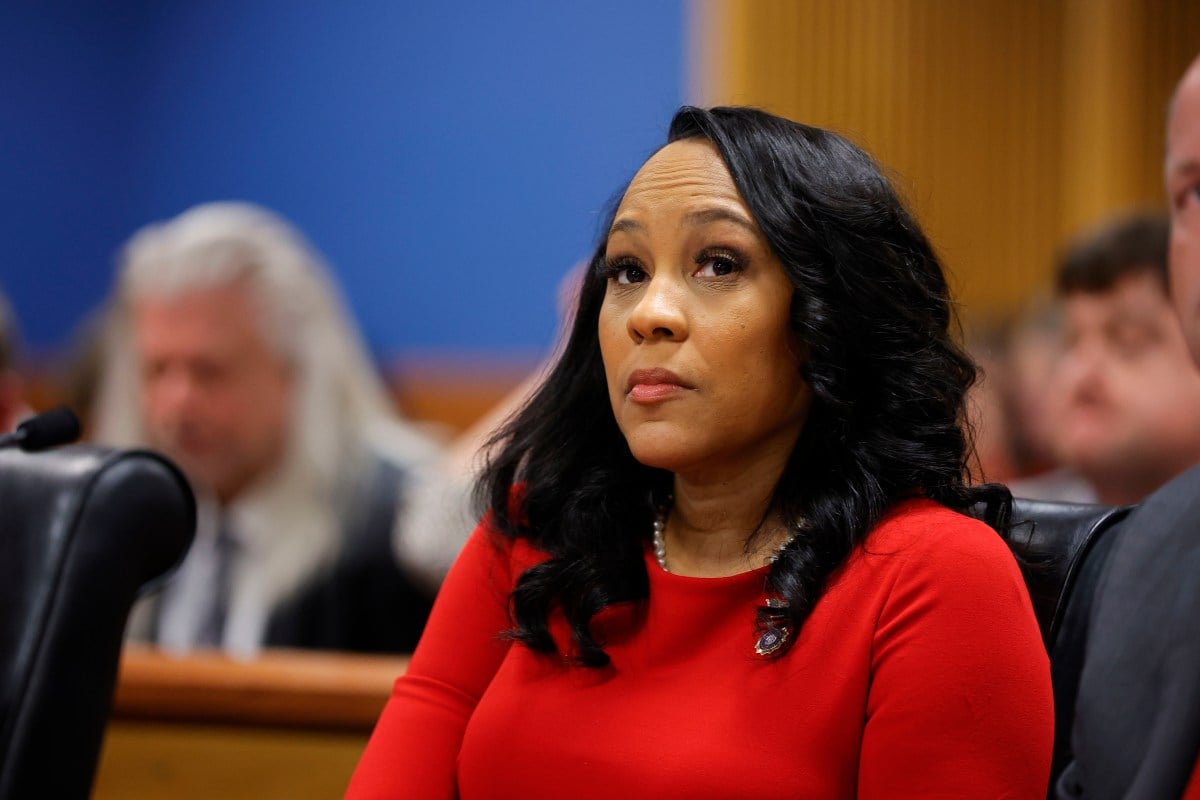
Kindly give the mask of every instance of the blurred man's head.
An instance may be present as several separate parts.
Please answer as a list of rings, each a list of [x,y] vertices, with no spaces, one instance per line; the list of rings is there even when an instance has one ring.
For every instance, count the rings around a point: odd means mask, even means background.
[[[291,408],[292,366],[288,359],[270,342],[248,281],[241,279],[207,288],[193,288],[162,296],[148,295],[133,299],[130,305],[134,342],[140,365],[140,402],[150,443],[172,457],[192,478],[214,490],[221,497],[232,497],[272,469],[284,455]]]
[[[114,328],[99,399],[98,435],[117,444],[148,444],[172,456],[192,479],[225,500],[233,499],[285,463],[334,481],[348,451],[362,446],[361,426],[388,414],[387,402],[317,256],[291,226],[264,209],[241,203],[213,203],[195,208],[171,220],[142,229],[126,246],[119,276]]]
[[[1171,211],[1170,267],[1170,292],[1193,357],[1200,365],[1200,58],[1197,58],[1183,77],[1174,96],[1168,121],[1165,168],[1165,180]]]
[[[1166,284],[1169,226],[1165,216],[1141,215],[1115,221],[1073,243],[1061,263],[1056,283],[1066,316],[1064,347],[1052,391],[1055,406],[1053,439],[1057,457],[1091,483],[1103,503],[1135,503],[1172,477],[1200,460],[1200,375],[1191,360],[1185,338],[1168,299]]]
[[[1011,426],[1009,435],[1016,476],[1031,476],[1050,469],[1058,462],[1053,450],[1052,424],[1047,411],[1050,403],[1047,388],[1055,372],[1061,342],[1062,312],[1057,302],[1047,294],[1038,293],[1030,300],[1007,333],[1003,363],[1004,407]]]

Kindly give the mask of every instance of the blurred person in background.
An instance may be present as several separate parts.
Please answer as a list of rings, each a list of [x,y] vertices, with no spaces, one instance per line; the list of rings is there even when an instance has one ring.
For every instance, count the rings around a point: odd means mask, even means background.
[[[392,536],[420,536],[405,526],[405,506],[439,456],[439,446],[395,414],[318,255],[289,224],[265,209],[242,203],[211,203],[139,231],[125,247],[109,318],[93,423],[97,440],[113,445],[154,447],[175,460],[192,482],[199,498],[198,534],[190,554],[161,593],[140,603],[131,620],[131,635],[177,650],[216,646],[246,656],[265,646],[396,652],[412,649],[421,631],[444,566],[421,558],[422,546],[410,546],[403,564],[394,555]]]
[[[980,473],[983,479],[1018,486],[1031,479],[1040,484],[1061,479],[1051,449],[1051,427],[1048,421],[1049,386],[1061,351],[1062,333],[1062,311],[1047,292],[1035,294],[1022,310],[1008,319],[972,330],[966,341],[968,351],[979,365],[983,377],[971,388],[969,409]],[[1070,476],[1070,487],[1085,499],[1092,497],[1091,490],[1076,476]]]
[[[108,340],[107,327],[110,315],[108,304],[101,304],[76,323],[64,352],[57,361],[54,372],[56,382],[60,389],[63,403],[73,410],[79,418],[86,438],[91,438],[91,416],[96,406],[96,394],[104,371],[105,351]]]
[[[1005,334],[997,371],[1005,417],[1009,422],[1009,435],[1012,469],[1015,476],[1025,477],[1044,474],[1056,467],[1050,439],[1051,430],[1047,412],[1048,386],[1055,371],[1062,344],[1062,312],[1051,291],[1045,290],[1035,294],[1010,324]]]
[[[978,463],[978,480],[983,482],[1009,483],[1017,474],[1017,448],[1014,418],[1008,401],[1011,382],[1008,365],[1008,330],[1000,326],[986,326],[971,330],[965,341],[965,349],[978,366],[980,377],[968,392],[968,421],[974,437],[975,457]]]
[[[0,291],[0,432],[11,432],[20,420],[29,413],[23,401],[23,382],[19,376],[16,363],[19,336],[16,318],[6,296]]]
[[[1073,758],[1055,788],[1058,798],[1200,800],[1200,596],[1197,591],[1200,568],[1200,469],[1197,465],[1152,494],[1126,519],[1101,576],[1091,616],[1071,738]],[[1165,175],[1170,217],[1169,278],[1171,299],[1194,364],[1200,366],[1200,61],[1198,57],[1187,70],[1173,97],[1168,119]],[[1146,385],[1145,392],[1169,391],[1168,387]],[[1193,404],[1192,417],[1200,417],[1200,408]]]
[[[1056,467],[1050,440],[1050,424],[1046,416],[1050,379],[1054,373],[1062,347],[1062,310],[1048,289],[1033,296],[1010,327],[1004,348],[1003,371],[1005,381],[1004,400],[1012,427],[1013,470],[1016,475],[1028,476],[1041,474]]]
[[[1170,221],[1162,213],[1140,213],[1111,220],[1071,242],[1059,265],[1056,282],[1064,313],[1064,344],[1052,380],[1048,383],[1050,443],[1063,472],[1013,484],[1014,495],[1049,499],[1096,501],[1112,505],[1135,504],[1178,474],[1200,461],[1200,380],[1167,292],[1167,254]],[[1072,480],[1084,482],[1082,490]]]
[[[414,560],[437,568],[426,572],[441,578],[448,570],[478,521],[474,499],[474,487],[485,467],[490,449],[488,443],[513,415],[520,411],[545,379],[567,342],[580,292],[590,264],[587,260],[576,264],[565,273],[558,286],[556,308],[559,325],[550,354],[515,387],[498,400],[491,408],[449,443],[437,462],[421,467],[421,491],[415,493],[409,505],[408,527],[438,535],[412,535],[398,526],[394,546],[402,560]]]

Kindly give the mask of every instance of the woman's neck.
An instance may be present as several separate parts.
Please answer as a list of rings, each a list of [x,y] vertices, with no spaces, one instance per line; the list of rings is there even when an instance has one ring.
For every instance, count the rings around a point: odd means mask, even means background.
[[[781,463],[776,469],[766,465],[715,476],[704,476],[676,474],[674,482],[674,501],[667,514],[663,535],[667,554],[668,567],[672,573],[697,577],[719,577],[741,573],[764,566],[777,549],[791,534],[775,515],[768,515],[773,493],[783,468]]]

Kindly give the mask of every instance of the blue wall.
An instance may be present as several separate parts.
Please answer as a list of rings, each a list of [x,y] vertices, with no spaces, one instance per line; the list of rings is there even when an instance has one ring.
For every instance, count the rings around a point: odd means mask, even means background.
[[[682,3],[611,0],[607,2],[285,2],[278,0],[101,3],[10,3],[0,14],[0,227],[4,240],[0,274],[33,352],[65,347],[74,326],[108,292],[116,250],[135,228],[207,200],[241,198],[272,206],[297,223],[333,265],[374,351],[381,359],[433,351],[533,355],[547,347],[554,329],[555,286],[566,269],[589,251],[604,203],[661,140],[671,111],[684,99]]]

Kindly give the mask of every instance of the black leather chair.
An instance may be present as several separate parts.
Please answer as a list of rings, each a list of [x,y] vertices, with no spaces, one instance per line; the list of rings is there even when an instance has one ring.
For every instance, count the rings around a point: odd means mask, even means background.
[[[0,450],[0,800],[38,797],[83,798],[90,792],[111,703],[126,620],[137,593],[179,562],[190,545],[195,529],[195,501],[187,482],[175,467],[157,455],[142,451],[120,451],[77,445],[41,453]]]
[[[1055,742],[1052,767],[1051,788],[1070,757],[1070,736],[1087,635],[1087,625],[1098,581],[1112,547],[1122,533],[1122,522],[1132,508],[1015,499],[1013,511],[1012,545],[1024,562],[1023,569],[1045,645],[1050,656],[1055,708]]]

